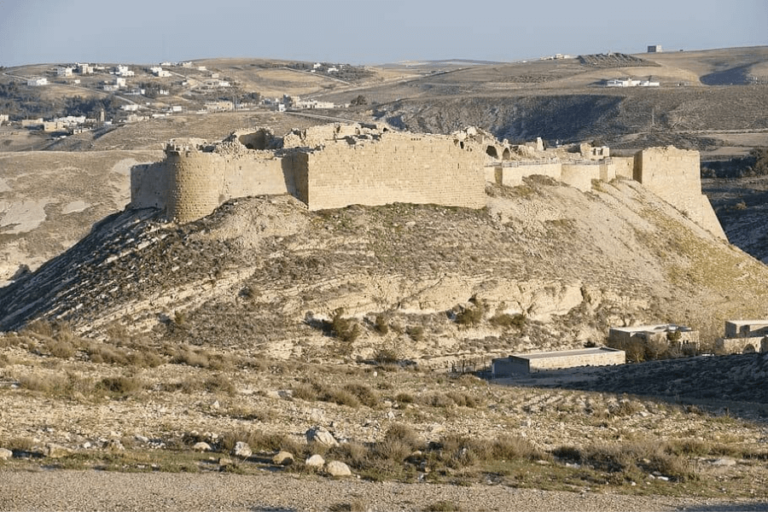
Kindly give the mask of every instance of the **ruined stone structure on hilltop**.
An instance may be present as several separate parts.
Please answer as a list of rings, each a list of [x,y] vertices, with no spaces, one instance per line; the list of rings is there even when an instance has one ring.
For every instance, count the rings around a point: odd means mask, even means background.
[[[280,139],[267,128],[234,132],[221,142],[211,144],[199,139],[173,140],[166,146],[166,159],[158,165],[134,168],[131,178],[132,208],[152,207],[165,210],[168,220],[187,222],[202,218],[230,198],[258,195],[288,194],[305,203],[310,210],[339,208],[354,204],[373,206],[399,202],[473,208],[486,206],[485,183],[518,186],[527,175],[545,175],[587,192],[592,190],[593,180],[608,181],[618,178],[635,179],[680,210],[713,234],[725,240],[725,235],[707,199],[701,192],[698,152],[664,148],[652,148],[638,152],[634,157],[608,157],[609,149],[582,145],[577,154],[545,149],[541,141],[522,145],[512,145],[474,127],[449,135],[418,134],[394,131],[383,125],[334,124],[293,131]]]

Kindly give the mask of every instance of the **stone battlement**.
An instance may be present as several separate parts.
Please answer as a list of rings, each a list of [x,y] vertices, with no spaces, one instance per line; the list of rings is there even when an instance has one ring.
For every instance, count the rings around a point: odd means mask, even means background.
[[[473,208],[486,206],[486,182],[507,186],[520,185],[523,177],[535,174],[549,176],[585,191],[591,190],[593,180],[609,181],[619,176],[639,181],[713,233],[724,238],[724,234],[706,198],[702,195],[698,172],[699,156],[697,152],[655,147],[628,158],[609,157],[609,148],[580,147],[579,155],[544,150],[542,141],[516,146],[501,142],[483,130],[471,128],[449,135],[419,134],[395,131],[384,125],[348,124],[331,124],[293,131],[279,138],[268,128],[236,131],[220,142],[212,143],[199,139],[174,139],[165,146],[165,161],[151,166],[134,168],[131,178],[131,208],[163,208],[169,221],[188,222],[204,217],[231,198],[259,195],[289,194],[306,204],[310,210],[339,208],[354,204],[373,206],[401,202]]]

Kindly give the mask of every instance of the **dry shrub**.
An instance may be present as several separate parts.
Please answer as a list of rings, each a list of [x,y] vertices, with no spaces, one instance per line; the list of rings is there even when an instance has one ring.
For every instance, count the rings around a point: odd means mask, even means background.
[[[343,461],[348,464],[351,468],[359,470],[365,468],[368,460],[369,450],[365,445],[357,442],[348,442],[332,448],[327,453],[327,457],[325,458]]]
[[[417,342],[419,341],[423,341],[425,337],[424,332],[424,328],[421,326],[406,326],[406,333],[412,340]]]
[[[521,330],[525,327],[526,321],[526,316],[522,314],[518,314],[512,315],[504,313],[499,313],[489,319],[489,323],[497,327],[506,328],[514,328]]]
[[[360,402],[355,395],[346,390],[333,388],[329,392],[329,393],[320,397],[321,400],[351,407],[356,408],[360,406]]]
[[[364,501],[358,498],[348,502],[332,504],[329,508],[329,512],[365,512],[369,510],[369,508]]]
[[[234,395],[236,391],[236,388],[229,378],[221,374],[216,374],[204,380],[203,388],[210,393],[221,393],[229,395]]]
[[[463,510],[460,504],[445,500],[441,500],[436,502],[435,502],[428,505],[422,509],[425,512],[460,512]]]
[[[698,479],[692,464],[688,459],[673,452],[668,445],[650,439],[645,441],[640,441],[618,445],[610,444],[598,444],[579,449],[572,446],[564,446],[553,450],[552,454],[559,458],[573,461],[588,465],[596,470],[611,473],[623,473],[629,476],[641,473],[649,473],[658,472],[677,481],[683,482]]]
[[[419,398],[419,402],[424,405],[433,407],[446,408],[450,407],[456,403],[449,397],[443,394],[439,393],[434,393],[432,394],[423,396]]]
[[[43,375],[37,374],[25,375],[19,378],[19,387],[32,391],[40,392],[48,395],[62,397],[73,397],[77,394],[87,395],[93,391],[93,385],[91,380],[69,372],[64,375]]]
[[[352,343],[363,333],[363,329],[357,321],[353,319],[343,317],[344,313],[344,308],[337,308],[332,314],[330,321],[321,321],[321,327],[326,333],[343,341]]]
[[[282,434],[266,434],[262,432],[254,430],[237,430],[226,432],[220,437],[219,444],[219,449],[226,452],[230,452],[235,446],[237,442],[245,442],[254,451],[272,451],[285,450],[297,456],[303,454],[306,445],[302,445],[290,438]]]
[[[456,323],[460,325],[473,326],[479,325],[485,315],[485,309],[481,303],[479,303],[473,307],[463,308],[456,315]]]
[[[375,329],[379,334],[384,335],[388,334],[389,330],[389,317],[384,314],[376,315],[374,325]]]
[[[404,444],[412,451],[419,449],[424,444],[414,429],[407,425],[397,423],[391,426],[387,431],[384,438],[385,440],[395,440]]]
[[[69,359],[75,354],[76,350],[71,342],[55,340],[51,339],[46,341],[44,346],[51,356],[62,359]]]
[[[414,398],[411,394],[405,393],[399,393],[395,396],[395,400],[400,403],[407,404],[413,403],[414,402]]]
[[[456,391],[452,391],[445,394],[445,396],[451,400],[458,406],[473,408],[477,407],[481,405],[481,401],[472,396],[465,393],[460,392]]]
[[[374,355],[373,359],[377,364],[381,365],[394,364],[399,361],[399,357],[396,351],[391,349],[379,349]]]
[[[515,436],[504,435],[490,442],[489,451],[489,455],[492,459],[499,460],[510,460],[521,459],[536,460],[544,458],[544,454],[539,450],[527,439]]]
[[[101,390],[116,396],[125,396],[137,393],[139,391],[144,388],[142,381],[135,377],[117,376],[119,377],[106,377],[100,380],[96,385],[96,389]]]
[[[344,386],[343,390],[353,394],[359,401],[363,405],[373,408],[378,404],[378,396],[369,386],[358,383],[349,383]]]

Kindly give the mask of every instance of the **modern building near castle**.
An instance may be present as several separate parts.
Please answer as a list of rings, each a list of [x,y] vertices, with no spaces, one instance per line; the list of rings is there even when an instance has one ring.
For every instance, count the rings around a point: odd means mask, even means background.
[[[236,131],[221,142],[211,143],[198,139],[172,140],[165,148],[166,158],[161,163],[133,168],[131,179],[131,208],[162,208],[170,221],[189,222],[202,218],[229,199],[245,196],[287,194],[294,196],[312,210],[339,208],[354,204],[373,206],[398,202],[482,209],[487,204],[486,185],[518,186],[526,176],[539,175],[548,176],[586,192],[592,190],[593,181],[610,181],[616,178],[635,179],[716,236],[726,238],[707,198],[701,192],[698,152],[666,148],[649,148],[629,157],[610,157],[608,149],[583,145],[574,153],[545,151],[541,142],[514,146],[474,127],[448,135],[420,134],[396,131],[385,125],[333,124],[292,131],[283,137],[277,137],[267,128]]]

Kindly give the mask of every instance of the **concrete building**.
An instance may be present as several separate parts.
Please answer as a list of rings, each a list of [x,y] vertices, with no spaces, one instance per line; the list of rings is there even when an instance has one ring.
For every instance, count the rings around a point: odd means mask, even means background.
[[[56,69],[56,73],[57,77],[68,77],[72,76],[73,69],[70,67],[57,67]]]
[[[5,114],[0,114],[0,125],[4,124],[9,122],[9,115]]]
[[[661,53],[662,51],[662,45],[651,45],[647,46],[647,53]]]
[[[27,81],[27,85],[35,87],[48,85],[48,81],[47,78],[43,77],[35,77],[37,78],[28,79]]]
[[[115,77],[114,81],[114,85],[118,87],[118,88],[123,87],[125,87],[127,83],[126,79],[122,77]]]
[[[134,71],[130,70],[128,66],[118,65],[115,69],[114,74],[118,76],[125,77],[132,77],[135,75]]]
[[[755,352],[768,352],[768,320],[732,320],[725,322],[725,337],[717,339],[715,343],[715,353],[726,354],[748,353]]]
[[[91,74],[94,72],[94,68],[91,65],[83,63],[79,63],[75,65],[79,74]]]
[[[605,366],[626,364],[626,356],[624,351],[605,347],[590,348],[552,352],[544,352],[524,354],[513,354],[506,358],[493,359],[491,367],[493,378],[499,378],[519,376],[538,372],[588,366]]]
[[[651,325],[624,327],[613,327],[609,329],[609,334],[608,339],[611,344],[615,343],[618,344],[634,341],[640,341],[644,343],[658,342],[669,343],[674,343],[681,347],[687,346],[698,347],[699,343],[699,331],[695,331],[688,327],[671,324],[661,324],[657,325]]]

